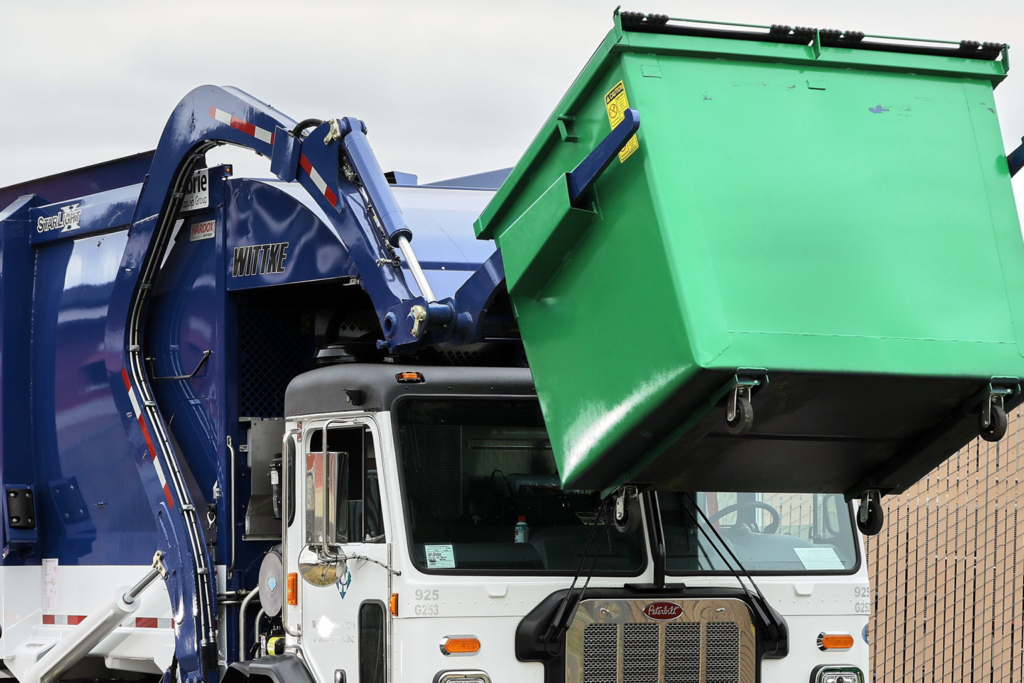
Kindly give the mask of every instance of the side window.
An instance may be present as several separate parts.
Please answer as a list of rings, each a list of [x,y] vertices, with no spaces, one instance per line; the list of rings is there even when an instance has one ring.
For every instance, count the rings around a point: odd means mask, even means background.
[[[284,467],[287,467],[289,491],[285,492],[287,503],[287,508],[286,512],[289,528],[293,524],[295,519],[297,490],[296,454],[295,441],[293,438],[288,438]]]
[[[349,442],[339,460],[338,535],[338,542],[345,543],[365,542],[370,543],[385,542],[381,504],[380,484],[373,436],[368,428],[362,428],[357,437],[354,429]]]
[[[366,602],[361,605],[359,611],[359,683],[384,683],[385,677],[385,617],[383,604],[378,602]]]
[[[363,427],[329,428],[327,436],[327,447],[329,455],[337,464],[336,531],[335,543],[381,542],[385,540],[378,469],[374,442],[370,429]],[[323,453],[322,431],[316,431],[310,437],[310,452]]]
[[[383,521],[380,480],[378,467],[372,434],[367,429],[364,433],[364,482],[363,486],[364,498],[364,530],[363,541],[368,542],[379,543],[385,541],[385,533]]]

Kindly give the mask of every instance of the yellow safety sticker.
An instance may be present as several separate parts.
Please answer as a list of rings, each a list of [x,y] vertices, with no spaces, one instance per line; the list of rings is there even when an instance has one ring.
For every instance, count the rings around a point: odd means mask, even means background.
[[[610,125],[613,130],[623,119],[625,111],[629,106],[623,81],[620,80],[605,96],[605,103]],[[624,162],[639,148],[638,137],[634,134],[619,153],[620,163]]]

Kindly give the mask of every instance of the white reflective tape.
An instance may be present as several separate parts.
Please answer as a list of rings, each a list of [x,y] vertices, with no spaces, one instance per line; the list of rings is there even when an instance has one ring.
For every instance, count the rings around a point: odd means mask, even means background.
[[[313,168],[311,164],[309,175],[312,180],[321,193],[326,194],[327,184],[314,167]]]
[[[163,473],[158,459],[153,459],[153,461],[161,488],[165,487],[167,483]]]
[[[231,124],[232,116],[228,113],[218,109],[214,109],[214,118],[218,121],[225,124],[229,125]]]
[[[272,140],[272,133],[256,126],[255,128],[254,136],[259,140],[268,144],[271,144]]]
[[[127,390],[134,412],[135,417],[141,417],[141,410],[138,402],[136,398],[133,390]]]

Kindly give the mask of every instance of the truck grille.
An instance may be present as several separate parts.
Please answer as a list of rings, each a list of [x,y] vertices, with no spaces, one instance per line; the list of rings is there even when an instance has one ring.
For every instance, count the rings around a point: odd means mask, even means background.
[[[739,600],[723,599],[719,600],[674,600],[670,601],[588,600],[583,603],[567,635],[566,683],[755,683],[755,649],[750,612],[746,605]],[[674,617],[664,616],[665,605],[672,609],[679,613]],[[647,617],[651,605],[654,613],[661,616]]]

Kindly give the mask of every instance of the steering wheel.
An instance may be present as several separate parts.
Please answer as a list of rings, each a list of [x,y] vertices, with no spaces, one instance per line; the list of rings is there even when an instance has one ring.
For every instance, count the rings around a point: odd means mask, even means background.
[[[713,523],[726,516],[742,509],[761,509],[770,513],[773,521],[758,533],[769,534],[774,534],[778,531],[781,521],[781,516],[778,510],[769,504],[761,501],[749,501],[730,505],[720,510],[716,513],[710,516],[709,521]]]

